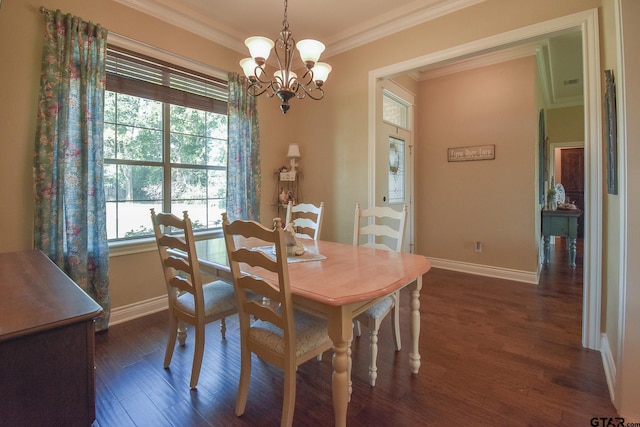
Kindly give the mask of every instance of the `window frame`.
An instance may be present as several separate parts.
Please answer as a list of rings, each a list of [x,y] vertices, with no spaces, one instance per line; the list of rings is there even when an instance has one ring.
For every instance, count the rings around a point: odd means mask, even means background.
[[[156,61],[166,63],[171,65],[178,69],[183,69],[189,72],[199,73],[219,79],[226,82],[228,78],[228,72],[210,66],[151,46],[110,32],[109,37],[109,45],[113,46],[119,49],[129,51],[133,54],[149,58]],[[153,236],[128,239],[108,240],[110,256],[119,256],[157,250],[157,245]],[[200,230],[194,230],[195,239],[222,238],[222,229],[217,227],[212,229]],[[170,159],[163,163],[167,164],[170,163]]]

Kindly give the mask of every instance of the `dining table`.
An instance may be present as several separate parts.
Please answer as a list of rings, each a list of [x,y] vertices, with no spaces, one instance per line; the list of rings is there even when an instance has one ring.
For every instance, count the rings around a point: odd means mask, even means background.
[[[351,369],[350,346],[353,334],[353,318],[395,291],[406,287],[410,287],[410,330],[411,344],[408,363],[412,373],[417,374],[421,365],[419,349],[420,321],[420,293],[422,286],[422,277],[431,267],[428,258],[422,255],[390,251],[320,240],[299,239],[305,249],[303,256],[288,256],[288,263],[290,285],[294,307],[327,319],[328,334],[333,344],[332,396],[336,426],[346,426],[348,404],[351,397],[350,373]],[[201,271],[214,276],[231,281],[231,274],[228,263],[224,238],[212,238],[195,241]],[[243,273],[252,274],[252,267],[244,264]]]

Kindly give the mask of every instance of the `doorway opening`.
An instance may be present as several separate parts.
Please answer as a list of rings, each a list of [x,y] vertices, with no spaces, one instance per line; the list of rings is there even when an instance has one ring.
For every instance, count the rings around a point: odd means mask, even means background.
[[[580,31],[583,46],[584,106],[585,139],[584,150],[584,202],[585,206],[584,221],[585,236],[584,243],[583,305],[582,328],[582,345],[587,348],[599,350],[600,345],[601,280],[602,216],[602,196],[599,190],[602,188],[601,119],[599,66],[598,15],[597,8],[514,30],[415,58],[374,70],[369,72],[369,184],[369,204],[376,200],[376,182],[375,178],[376,164],[376,142],[379,136],[375,118],[377,106],[376,87],[380,80],[408,73],[429,66],[433,66],[464,57],[497,51],[506,47],[570,31]]]

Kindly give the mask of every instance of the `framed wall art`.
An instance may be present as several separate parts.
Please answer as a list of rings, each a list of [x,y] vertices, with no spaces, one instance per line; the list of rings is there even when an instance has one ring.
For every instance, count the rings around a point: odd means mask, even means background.
[[[495,145],[491,144],[492,145],[483,145],[463,147],[448,148],[448,152],[447,156],[449,162],[476,161],[479,160],[491,160],[495,159]]]
[[[618,194],[618,169],[617,165],[618,161],[617,150],[617,122],[616,99],[616,92],[614,76],[612,70],[605,70],[605,107],[606,129],[607,165],[607,186],[609,194]]]
[[[545,204],[546,191],[545,184],[548,180],[547,160],[548,156],[546,132],[545,127],[545,114],[544,109],[541,109],[539,115],[539,128],[538,135],[539,139],[538,143],[539,163],[538,177],[539,183],[539,204]]]

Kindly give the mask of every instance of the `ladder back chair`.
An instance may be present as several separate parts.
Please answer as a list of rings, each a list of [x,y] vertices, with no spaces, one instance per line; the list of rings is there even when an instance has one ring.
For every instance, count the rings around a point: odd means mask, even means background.
[[[378,249],[401,252],[404,244],[404,235],[408,208],[405,204],[400,212],[388,207],[373,207],[366,209],[361,209],[359,204],[356,204],[354,223],[353,245],[372,247]],[[386,297],[364,312],[355,317],[356,337],[361,335],[360,325],[363,324],[370,329],[370,355],[369,378],[371,386],[375,386],[377,374],[378,332],[382,321],[392,311],[392,325],[396,351],[401,350],[401,342],[399,326],[399,290]]]
[[[241,341],[241,369],[235,413],[238,417],[244,413],[247,401],[251,372],[252,353],[283,370],[284,376],[284,390],[281,426],[291,426],[295,406],[296,384],[296,370],[298,366],[332,347],[332,343],[328,336],[326,320],[293,309],[286,255],[285,235],[280,218],[274,219],[274,229],[269,229],[254,221],[237,220],[230,223],[225,212],[223,218],[223,231],[237,299],[239,314]],[[275,257],[255,248],[264,245],[275,248]],[[241,264],[251,266],[251,274],[244,274],[241,270]],[[247,295],[256,295],[263,298],[247,298]]]
[[[238,312],[233,286],[229,283],[218,280],[203,285],[203,281],[195,247],[191,220],[185,210],[181,219],[170,213],[157,213],[151,208],[151,216],[167,288],[169,312],[169,336],[165,352],[164,367],[169,369],[177,339],[181,346],[185,345],[187,333],[183,323],[193,325],[195,332],[195,348],[190,383],[191,389],[196,388],[203,359],[205,339],[205,324],[220,320],[222,338],[225,338],[226,327],[225,318]],[[169,251],[176,250],[183,252],[186,256],[181,256]]]
[[[284,228],[291,222],[293,222],[296,232],[296,237],[309,238],[315,240],[319,240],[321,231],[323,216],[324,202],[321,202],[319,206],[307,203],[301,203],[294,206],[290,200],[287,206]]]

